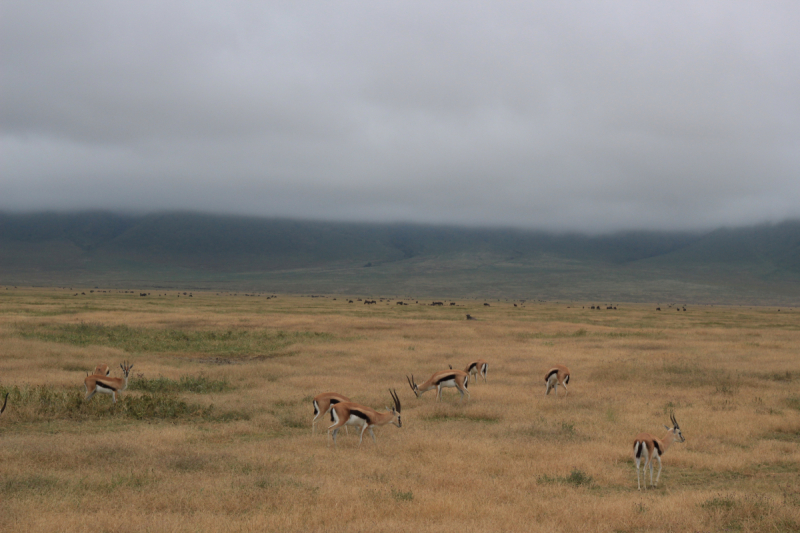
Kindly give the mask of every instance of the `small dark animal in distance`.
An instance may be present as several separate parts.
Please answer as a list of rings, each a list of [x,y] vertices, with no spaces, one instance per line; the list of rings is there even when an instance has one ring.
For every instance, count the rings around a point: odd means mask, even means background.
[[[477,320],[469,314],[467,314],[466,317],[467,320]]]

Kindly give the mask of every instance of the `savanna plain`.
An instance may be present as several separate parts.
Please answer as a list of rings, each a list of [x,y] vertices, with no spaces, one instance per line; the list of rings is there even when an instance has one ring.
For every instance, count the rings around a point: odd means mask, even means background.
[[[580,302],[461,301],[433,307],[430,300],[383,300],[372,295],[307,297],[265,294],[91,289],[33,289],[0,287],[0,400],[8,393],[8,408],[0,418],[0,531],[799,531],[800,521],[800,311],[786,308],[705,306],[635,305]],[[380,411],[391,404],[389,389],[396,389],[402,405],[402,427],[376,427],[377,444],[366,434],[360,447],[356,429],[339,435],[337,449],[326,436],[329,417],[311,429],[313,395],[333,390]],[[666,450],[659,487],[638,492],[632,452],[633,438],[642,431],[661,437],[673,411],[686,440]],[[472,383],[463,403],[454,389],[444,389],[441,403],[431,391],[416,399],[405,378],[413,374],[418,384],[449,365],[460,369],[476,357],[489,361],[488,383]],[[134,364],[128,386],[116,404],[100,393],[85,403],[84,376],[99,363],[107,363],[118,378],[124,361]],[[546,371],[557,362],[571,368],[568,397],[544,396]]]

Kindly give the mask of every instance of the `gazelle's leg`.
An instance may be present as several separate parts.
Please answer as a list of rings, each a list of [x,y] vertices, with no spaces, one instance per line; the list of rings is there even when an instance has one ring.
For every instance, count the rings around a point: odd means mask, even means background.
[[[660,474],[662,469],[662,465],[660,457],[661,456],[657,454],[656,457],[658,460],[659,464],[659,468],[658,473],[656,479],[656,486],[657,486],[660,479]]]
[[[314,401],[313,404],[315,408],[316,414],[313,419],[312,422],[312,435],[315,434],[315,425],[318,419],[327,415],[328,411],[330,411],[330,408],[323,413],[322,412],[318,405],[316,401]]]
[[[364,424],[361,431],[359,443],[359,447],[361,444],[363,439],[363,435],[367,428],[369,427],[368,424]]]
[[[649,461],[650,472],[651,482],[651,487],[654,487],[653,480],[653,458],[651,457]]]
[[[554,387],[555,397],[557,400],[558,396],[558,385],[559,385],[558,381],[556,381]]]
[[[334,444],[336,447],[336,436],[341,426],[345,425],[346,420],[340,420],[338,414],[334,408],[331,412],[334,419],[335,423],[328,427],[328,434],[331,434],[331,430],[333,430],[333,438]]]
[[[635,464],[637,472],[637,482],[638,490],[641,491],[640,474],[640,457],[635,457]]]
[[[568,393],[567,387],[566,383],[562,383],[562,387],[563,386],[565,390],[565,395],[564,397],[565,399]]]
[[[437,401],[441,401],[441,394],[442,388],[441,384],[437,386]]]
[[[369,427],[369,432],[372,438],[374,443],[376,443],[376,440],[372,427]]]
[[[85,398],[85,401],[87,401],[91,399],[95,394],[97,391],[96,387],[95,389],[90,392]]]
[[[647,448],[646,444],[643,442],[641,442],[640,445],[642,447],[641,454],[642,452],[642,457],[644,461],[643,467],[645,479],[644,489],[647,490],[646,476],[647,478],[647,469],[650,459]]]

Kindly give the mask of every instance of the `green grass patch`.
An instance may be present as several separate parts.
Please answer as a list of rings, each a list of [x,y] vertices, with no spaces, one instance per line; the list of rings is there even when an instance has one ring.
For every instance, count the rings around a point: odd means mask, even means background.
[[[408,501],[413,501],[414,498],[413,491],[403,491],[392,488],[391,491],[391,495],[394,500],[399,502]]]
[[[499,417],[482,413],[455,413],[442,411],[438,411],[422,417],[425,420],[435,422],[465,421],[469,422],[488,423],[497,423],[502,419]]]
[[[553,440],[572,440],[582,438],[577,431],[574,423],[563,421],[550,424],[543,420],[539,420],[521,431],[522,436],[531,437],[536,439]]]
[[[177,353],[202,353],[218,355],[251,355],[268,354],[282,349],[297,342],[325,341],[334,338],[330,333],[253,330],[246,329],[204,330],[190,330],[163,328],[140,328],[123,325],[107,325],[96,323],[82,322],[78,324],[58,324],[22,325],[18,326],[18,334],[23,338],[81,346],[97,345],[118,348],[130,353],[170,352]]]
[[[136,395],[122,393],[115,404],[111,402],[111,398],[104,395],[97,395],[90,401],[84,401],[84,391],[76,389],[58,389],[46,386],[15,386],[13,387],[0,387],[0,397],[9,392],[7,414],[19,421],[34,422],[59,419],[86,420],[105,418],[115,418],[141,420],[190,420],[227,421],[249,419],[249,414],[238,412],[217,412],[213,405],[203,406],[181,400],[175,393],[161,394],[146,394]]]
[[[178,380],[174,380],[161,376],[157,378],[136,377],[129,380],[128,389],[133,390],[154,393],[174,393],[178,392],[207,393],[217,393],[226,392],[233,389],[233,388],[226,379],[218,380],[213,380],[202,374],[195,376],[183,376]]]
[[[786,403],[790,408],[800,410],[800,397],[794,396],[796,397],[790,397],[786,399]]]

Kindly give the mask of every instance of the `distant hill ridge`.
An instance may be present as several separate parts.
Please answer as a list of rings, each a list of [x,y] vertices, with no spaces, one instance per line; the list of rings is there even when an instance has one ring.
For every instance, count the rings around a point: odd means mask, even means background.
[[[271,273],[315,269],[317,283],[326,269],[362,269],[367,265],[383,268],[386,275],[402,281],[405,274],[424,278],[425,268],[451,269],[465,276],[469,269],[489,269],[498,276],[522,274],[535,281],[534,268],[543,275],[546,261],[557,271],[628,273],[631,279],[697,277],[712,276],[716,270],[757,282],[796,284],[800,278],[800,221],[718,230],[703,233],[632,231],[593,236],[508,229],[491,229],[405,224],[370,224],[306,221],[192,213],[160,213],[144,215],[129,215],[106,212],[0,214],[0,280],[49,280],[70,279],[79,273],[101,275],[113,272],[118,280],[143,278],[156,283],[158,269],[166,269],[174,279],[178,271],[202,277],[212,274]]]

